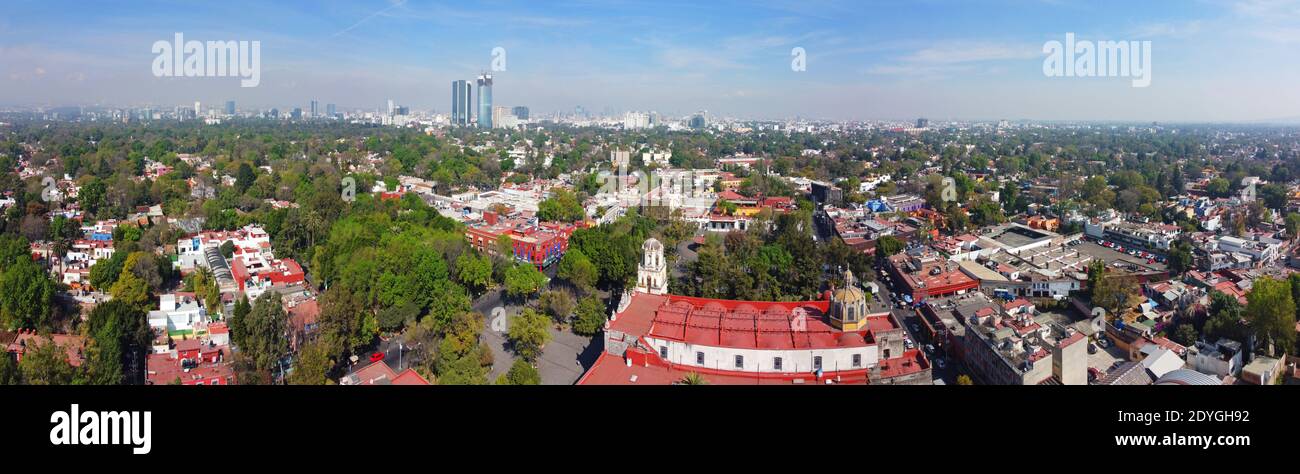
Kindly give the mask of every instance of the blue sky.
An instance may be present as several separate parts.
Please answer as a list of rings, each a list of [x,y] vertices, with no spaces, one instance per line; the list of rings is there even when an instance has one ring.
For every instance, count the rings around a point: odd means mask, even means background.
[[[506,48],[506,71],[496,73],[495,100],[500,105],[529,105],[537,114],[583,106],[591,110],[652,110],[675,115],[706,109],[715,114],[763,118],[873,119],[877,118],[1218,121],[1256,121],[1300,117],[1300,0],[865,0],[649,1],[615,0],[439,2],[418,0],[97,2],[4,0],[6,14],[0,17],[0,105],[172,105],[233,100],[246,107],[304,107],[312,99],[349,108],[376,109],[388,99],[419,109],[447,110],[452,79],[468,79],[490,66],[493,47]],[[241,88],[234,78],[154,78],[150,45],[177,32],[196,40],[256,40],[262,42],[262,80],[258,88]],[[1042,75],[1044,41],[1063,40],[1068,31],[1088,40],[1150,40],[1153,46],[1152,86],[1134,89],[1127,78],[1056,78]],[[808,54],[807,71],[791,71],[791,49],[801,46]]]

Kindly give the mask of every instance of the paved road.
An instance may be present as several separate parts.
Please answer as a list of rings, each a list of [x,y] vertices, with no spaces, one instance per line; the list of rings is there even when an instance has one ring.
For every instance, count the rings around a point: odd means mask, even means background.
[[[493,383],[500,374],[506,373],[514,362],[515,356],[508,348],[507,334],[509,317],[516,315],[521,311],[522,307],[505,303],[503,297],[504,290],[498,289],[488,292],[476,300],[472,305],[473,310],[484,315],[485,319],[484,329],[481,335],[480,342],[489,347],[493,355],[493,366],[489,372],[488,381]]]
[[[926,354],[932,365],[932,380],[942,380],[944,384],[954,385],[958,383],[956,379],[960,369],[956,364],[955,360],[945,355],[935,342],[922,330],[914,330],[923,328],[920,316],[914,308],[900,308],[892,307],[891,312],[902,325],[906,333]],[[892,287],[882,278],[878,278],[878,282],[884,291],[892,293]],[[887,295],[882,294],[881,299],[888,299],[888,304],[893,305],[892,299]],[[936,346],[936,351],[930,351],[926,349],[927,344]],[[943,360],[944,368],[940,369],[935,361]]]
[[[695,245],[693,241],[695,236],[702,235],[704,231],[700,231],[694,236],[685,239],[676,246],[676,252],[678,256],[676,263],[671,270],[671,278],[679,278],[684,276],[689,264],[698,259],[698,255],[694,248]]]
[[[577,335],[566,329],[562,331],[552,327],[551,331],[552,339],[545,347],[542,355],[537,362],[543,385],[570,385],[576,382],[594,362],[603,346],[603,339],[597,337],[595,341],[586,337]]]

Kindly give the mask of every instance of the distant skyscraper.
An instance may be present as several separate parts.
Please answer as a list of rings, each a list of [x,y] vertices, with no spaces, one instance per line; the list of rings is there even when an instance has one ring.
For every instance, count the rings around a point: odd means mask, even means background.
[[[303,112],[301,108],[295,107],[291,112],[291,118],[295,120],[301,119],[302,118],[302,114]]]
[[[512,109],[512,114],[517,118],[521,120],[529,120],[529,108],[525,106],[517,106]]]
[[[316,118],[319,116],[318,101],[312,100],[310,103],[310,118]]]
[[[478,77],[477,82],[479,91],[478,96],[478,126],[481,128],[493,128],[492,117],[493,112],[492,103],[492,90],[493,80],[491,74],[483,74]]]
[[[690,119],[689,124],[690,128],[697,129],[702,129],[707,127],[707,112],[702,112],[697,114]]]
[[[335,117],[337,113],[336,104],[331,103],[326,105],[326,112],[327,116],[331,117]]]
[[[236,111],[236,106],[235,101],[231,100],[226,102],[225,111],[226,115],[234,115]]]
[[[387,115],[391,116],[394,115],[395,109],[395,105],[393,100],[389,99],[387,102]]]
[[[197,100],[194,104],[194,113],[196,117],[200,116],[201,114],[201,103]]]
[[[928,119],[924,118],[919,118],[916,123],[916,127],[924,129],[924,128],[928,128],[928,123],[929,125]]]
[[[452,82],[452,92],[451,123],[454,125],[469,125],[472,105],[472,90],[473,86],[467,81],[463,80],[457,80]]]

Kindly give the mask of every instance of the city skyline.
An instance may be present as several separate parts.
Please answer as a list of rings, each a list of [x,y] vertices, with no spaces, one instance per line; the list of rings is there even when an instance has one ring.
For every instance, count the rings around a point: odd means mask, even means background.
[[[1156,1],[1139,4],[1053,0],[802,2],[717,3],[713,4],[627,2],[605,5],[578,2],[539,6],[517,2],[449,6],[415,0],[324,4],[230,2],[217,5],[142,3],[107,12],[51,7],[50,2],[15,2],[0,29],[0,106],[108,105],[131,106],[235,102],[250,107],[306,106],[314,99],[358,109],[392,98],[415,109],[450,113],[446,85],[488,70],[502,85],[492,102],[508,106],[527,104],[538,113],[575,110],[655,110],[675,116],[706,109],[715,114],[764,119],[799,117],[836,120],[900,119],[967,120],[1005,119],[1200,122],[1295,121],[1300,118],[1300,92],[1288,86],[1300,77],[1299,66],[1282,60],[1300,40],[1300,2],[1292,0],[1240,0]],[[153,77],[149,45],[179,33],[198,41],[261,41],[262,84],[244,89],[232,78]],[[1044,76],[1042,47],[1071,33],[1084,40],[1152,41],[1152,86],[1134,89],[1126,79]],[[791,70],[794,48],[806,51],[806,71]],[[503,71],[491,70],[498,46],[506,52]]]

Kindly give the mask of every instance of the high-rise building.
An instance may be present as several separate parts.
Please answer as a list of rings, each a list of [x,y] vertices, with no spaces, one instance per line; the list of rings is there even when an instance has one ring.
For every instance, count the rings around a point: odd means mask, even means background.
[[[395,105],[393,100],[392,99],[388,99],[387,104],[387,115],[391,116],[394,115],[395,111]]]
[[[471,120],[472,96],[472,91],[473,87],[468,81],[462,80],[457,80],[452,82],[452,92],[451,123],[454,125],[469,125]]]
[[[201,116],[201,103],[198,101],[196,101],[193,108],[195,117]]]
[[[337,112],[336,104],[331,103],[326,105],[326,112],[327,116],[331,117],[331,118],[336,116]]]
[[[920,128],[923,129],[928,128],[929,121],[925,118],[918,118],[916,124],[916,128]]]
[[[493,79],[490,74],[482,74],[477,78],[477,83],[479,91],[478,96],[478,121],[477,123],[480,128],[492,128],[493,124],[492,119],[493,110],[492,105],[492,89]]]
[[[317,118],[319,115],[318,105],[318,101],[314,100],[310,100],[310,118]]]
[[[231,100],[226,102],[225,109],[225,114],[229,116],[235,115],[236,110],[236,106],[235,101]]]
[[[295,107],[291,112],[291,118],[295,120],[298,120],[302,118],[302,114],[303,112],[301,108]]]
[[[512,113],[518,120],[529,120],[529,108],[525,106],[516,106],[512,109]]]

